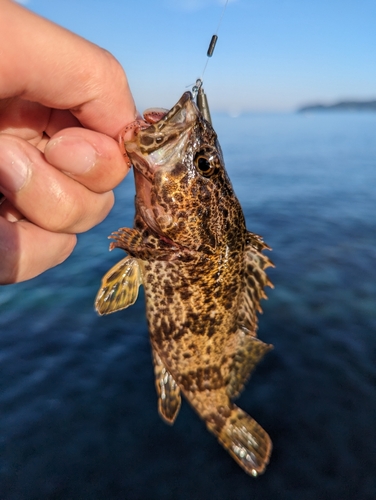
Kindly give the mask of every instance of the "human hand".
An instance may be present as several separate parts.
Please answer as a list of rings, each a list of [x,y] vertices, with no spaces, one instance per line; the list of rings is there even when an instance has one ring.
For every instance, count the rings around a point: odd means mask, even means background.
[[[136,118],[137,114],[124,72],[118,62],[106,51],[8,0],[0,0],[0,45],[1,49],[0,70],[0,192],[6,196],[0,207],[0,285],[29,279],[62,262],[71,254],[76,242],[75,234],[89,229],[103,220],[113,205],[113,189],[127,174],[129,167],[120,151],[117,139],[119,131]]]

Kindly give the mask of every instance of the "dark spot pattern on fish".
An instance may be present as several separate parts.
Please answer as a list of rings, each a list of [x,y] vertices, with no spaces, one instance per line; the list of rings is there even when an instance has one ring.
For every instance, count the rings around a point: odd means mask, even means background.
[[[178,376],[177,380],[179,384],[185,391],[190,392],[194,391],[203,392],[203,391],[221,389],[224,385],[224,379],[221,372],[221,368],[214,365],[205,367],[201,367]]]

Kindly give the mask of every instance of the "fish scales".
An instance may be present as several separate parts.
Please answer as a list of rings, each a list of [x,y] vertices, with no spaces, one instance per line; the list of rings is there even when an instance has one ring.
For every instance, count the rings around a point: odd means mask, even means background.
[[[263,472],[269,460],[272,446],[269,436],[255,420],[234,404],[232,400],[238,396],[253,369],[272,346],[256,338],[257,311],[261,311],[260,300],[265,297],[264,286],[272,286],[264,270],[272,263],[262,252],[268,248],[261,237],[246,230],[243,213],[225,169],[222,154],[215,131],[202,116],[193,101],[188,91],[170,111],[151,111],[143,113],[145,120],[133,123],[133,139],[125,143],[125,149],[134,168],[136,191],[134,228],[122,228],[113,234],[110,249],[119,247],[128,254],[104,276],[96,301],[96,310],[103,315],[132,305],[137,298],[139,285],[143,284],[145,291],[146,311],[154,364],[159,413],[166,422],[172,424],[179,411],[182,393],[224,447],[245,471],[254,476]]]

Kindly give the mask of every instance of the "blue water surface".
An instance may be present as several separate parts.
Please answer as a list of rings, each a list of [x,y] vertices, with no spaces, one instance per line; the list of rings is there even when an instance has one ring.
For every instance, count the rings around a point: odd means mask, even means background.
[[[238,403],[270,433],[275,448],[265,475],[255,479],[247,476],[207,432],[204,425],[186,402],[173,428],[165,425],[157,414],[153,374],[142,292],[136,304],[126,310],[100,319],[93,310],[93,302],[103,274],[124,255],[119,249],[109,254],[107,235],[121,226],[132,227],[134,187],[131,174],[116,191],[116,205],[110,216],[97,228],[81,236],[73,256],[58,267],[29,282],[0,288],[0,498],[4,500],[86,499],[173,500],[299,500],[346,499],[371,500],[376,496],[376,114],[361,113],[249,115],[236,118],[215,114],[213,119],[225,157],[228,171],[244,210],[249,230],[261,234],[273,250],[271,257],[276,266],[269,274],[276,287],[263,304],[264,313],[260,319],[259,337],[276,347],[258,367]]]

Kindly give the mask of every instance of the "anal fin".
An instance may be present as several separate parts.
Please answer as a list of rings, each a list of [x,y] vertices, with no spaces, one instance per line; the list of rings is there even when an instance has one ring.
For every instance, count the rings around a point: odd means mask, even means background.
[[[173,424],[178,414],[181,404],[181,400],[180,389],[172,376],[165,367],[160,357],[153,348],[153,354],[155,378],[156,388],[158,396],[158,409],[160,415],[165,422],[171,425]]]

